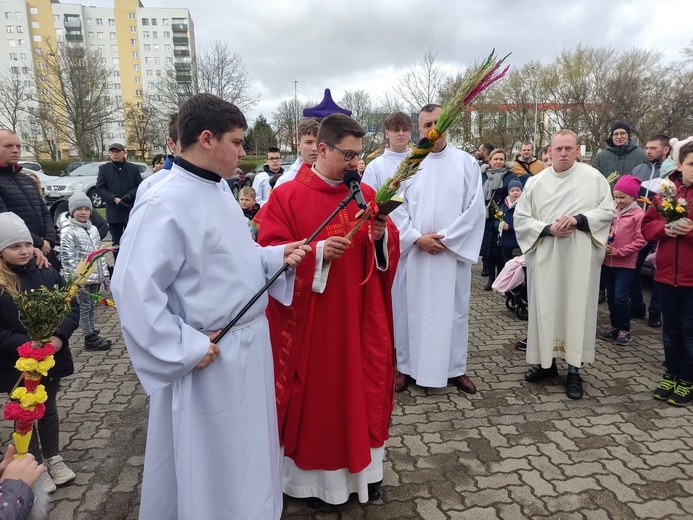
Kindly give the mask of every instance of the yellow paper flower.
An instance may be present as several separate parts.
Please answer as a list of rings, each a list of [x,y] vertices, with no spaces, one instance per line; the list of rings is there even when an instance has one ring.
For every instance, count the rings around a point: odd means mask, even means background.
[[[27,389],[24,387],[18,387],[13,391],[11,395],[11,399],[18,400],[22,398],[27,392]]]
[[[665,199],[665,200],[662,201],[661,205],[664,209],[668,210],[672,209],[673,206],[672,206],[671,202]]]
[[[21,397],[19,401],[22,408],[27,409],[33,410],[33,409],[38,403],[37,396],[33,393],[27,393]]]
[[[37,371],[40,363],[36,360],[31,358],[25,358],[21,357],[23,358],[19,358],[15,365],[16,369],[23,372],[28,372]]]
[[[38,362],[38,366],[36,370],[44,376],[47,376],[47,372],[55,365],[55,361],[53,355],[46,357],[43,361]]]
[[[679,204],[677,204],[676,208],[676,212],[680,213],[684,213],[685,212],[685,208]]]

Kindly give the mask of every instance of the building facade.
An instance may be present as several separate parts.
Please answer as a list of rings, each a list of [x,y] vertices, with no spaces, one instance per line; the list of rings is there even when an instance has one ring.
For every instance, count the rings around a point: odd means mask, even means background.
[[[114,8],[94,7],[71,3],[60,3],[55,0],[0,0],[0,20],[6,25],[0,33],[0,74],[15,74],[28,86],[38,84],[31,80],[42,73],[45,67],[44,56],[60,42],[83,45],[87,50],[99,52],[102,64],[111,71],[108,87],[108,94],[118,107],[111,124],[106,125],[99,140],[104,151],[112,141],[128,142],[128,138],[123,109],[127,103],[142,104],[145,96],[156,95],[154,85],[172,75],[169,71],[175,71],[175,78],[182,82],[189,81],[195,47],[194,26],[189,11],[184,8],[145,8],[139,0],[114,0]],[[63,158],[75,155],[78,151],[64,142],[53,143]],[[51,132],[51,136],[60,141],[59,132]],[[45,89],[32,96],[47,96]],[[8,126],[6,121],[1,121],[2,126]]]

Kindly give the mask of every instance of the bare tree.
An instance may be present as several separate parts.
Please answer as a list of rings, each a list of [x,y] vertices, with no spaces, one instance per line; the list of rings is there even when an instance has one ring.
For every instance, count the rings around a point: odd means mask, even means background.
[[[166,117],[162,114],[161,110],[154,105],[149,97],[145,95],[143,101],[138,103],[127,102],[124,106],[124,119],[128,137],[128,147],[137,150],[140,157],[143,159],[148,155],[155,150],[164,150],[164,147],[160,144],[165,143],[167,131],[166,126]]]
[[[104,65],[104,61],[100,52],[86,49],[83,45],[65,42],[55,42],[46,37],[45,42],[46,51],[37,54],[38,73],[37,77],[38,101],[50,104],[50,109],[42,114],[46,122],[56,129],[62,141],[68,143],[76,148],[81,159],[93,156],[100,151],[95,149],[94,142],[105,125],[109,124],[116,109],[115,101],[109,95],[108,81],[112,76],[112,71]]]
[[[228,43],[222,40],[214,40],[207,46],[202,48],[188,61],[182,61],[172,64],[165,70],[161,79],[153,84],[153,91],[160,100],[161,108],[168,112],[176,111],[182,102],[194,95],[203,92],[210,93],[234,104],[242,110],[253,108],[259,101],[260,95],[252,92],[247,70],[241,56],[232,52]]]
[[[437,53],[429,49],[424,55],[420,62],[410,67],[394,88],[394,92],[401,98],[403,104],[407,110],[413,113],[418,113],[421,108],[428,104],[438,102],[439,96],[439,92],[447,77],[437,62]]]
[[[20,122],[30,105],[34,89],[33,75],[20,73],[19,67],[8,67],[0,76],[0,119],[5,126],[16,133]]]
[[[272,119],[276,133],[276,137],[279,149],[290,149],[292,154],[297,154],[297,125],[302,118],[303,108],[315,106],[314,102],[301,103],[300,101],[293,99],[282,101],[272,115]]]

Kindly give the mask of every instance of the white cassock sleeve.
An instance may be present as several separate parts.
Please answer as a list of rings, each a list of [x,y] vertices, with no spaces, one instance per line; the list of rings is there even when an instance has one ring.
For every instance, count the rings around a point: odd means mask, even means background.
[[[159,200],[152,200],[133,215],[129,223],[116,264],[111,287],[117,307],[125,340],[133,365],[146,392],[150,395],[178,380],[190,372],[208,352],[210,341],[207,335],[187,325],[180,316],[172,314],[169,307],[169,295],[167,291],[176,278],[186,259],[185,243],[173,212]]]
[[[408,251],[422,235],[422,234],[414,225],[411,218],[406,189],[403,196],[404,202],[391,213],[390,216],[399,230],[400,246],[401,255],[405,255]]]
[[[514,218],[514,225],[516,233],[516,239],[524,255],[535,250],[540,242],[541,234],[549,223],[544,222],[534,217],[534,201],[533,184],[534,177],[528,180],[522,194],[515,207]]]
[[[461,213],[447,228],[439,230],[438,234],[443,235],[442,244],[460,260],[477,264],[483,237],[485,222],[485,204],[481,181],[481,175],[478,164],[474,161]]]
[[[277,301],[286,306],[292,304],[295,275],[295,268],[290,268],[281,275],[277,279],[269,288],[268,293]],[[257,243],[256,247],[261,259],[262,265],[268,280],[278,271],[284,266],[284,245],[260,247]]]

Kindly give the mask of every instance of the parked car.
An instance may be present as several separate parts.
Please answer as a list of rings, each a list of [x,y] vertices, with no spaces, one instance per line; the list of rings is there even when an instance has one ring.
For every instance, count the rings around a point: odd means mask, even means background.
[[[227,183],[228,183],[235,198],[238,200],[240,190],[245,186],[247,186],[246,181],[246,175],[241,168],[237,168],[235,174],[231,178],[227,179]]]
[[[44,187],[46,183],[55,180],[56,178],[55,176],[51,176],[44,173],[41,166],[38,162],[30,161],[19,161],[18,164],[20,164],[26,172],[30,171],[38,177]]]
[[[60,176],[66,176],[68,175],[77,168],[92,161],[74,161],[66,166],[66,168],[61,172]]]
[[[246,174],[245,181],[245,185],[252,187],[253,182],[256,175],[264,170],[265,163],[258,166],[250,172]],[[288,156],[283,159],[281,166],[285,172],[292,166],[296,159],[292,156]]]
[[[57,178],[45,185],[45,198],[48,205],[51,206],[60,199],[67,199],[78,190],[84,192],[92,201],[94,208],[104,207],[104,203],[96,192],[95,187],[97,179],[99,166],[105,164],[105,160],[101,162],[91,162],[78,167],[67,175]],[[141,173],[143,179],[154,173],[152,169],[149,165],[144,163],[135,162]]]

